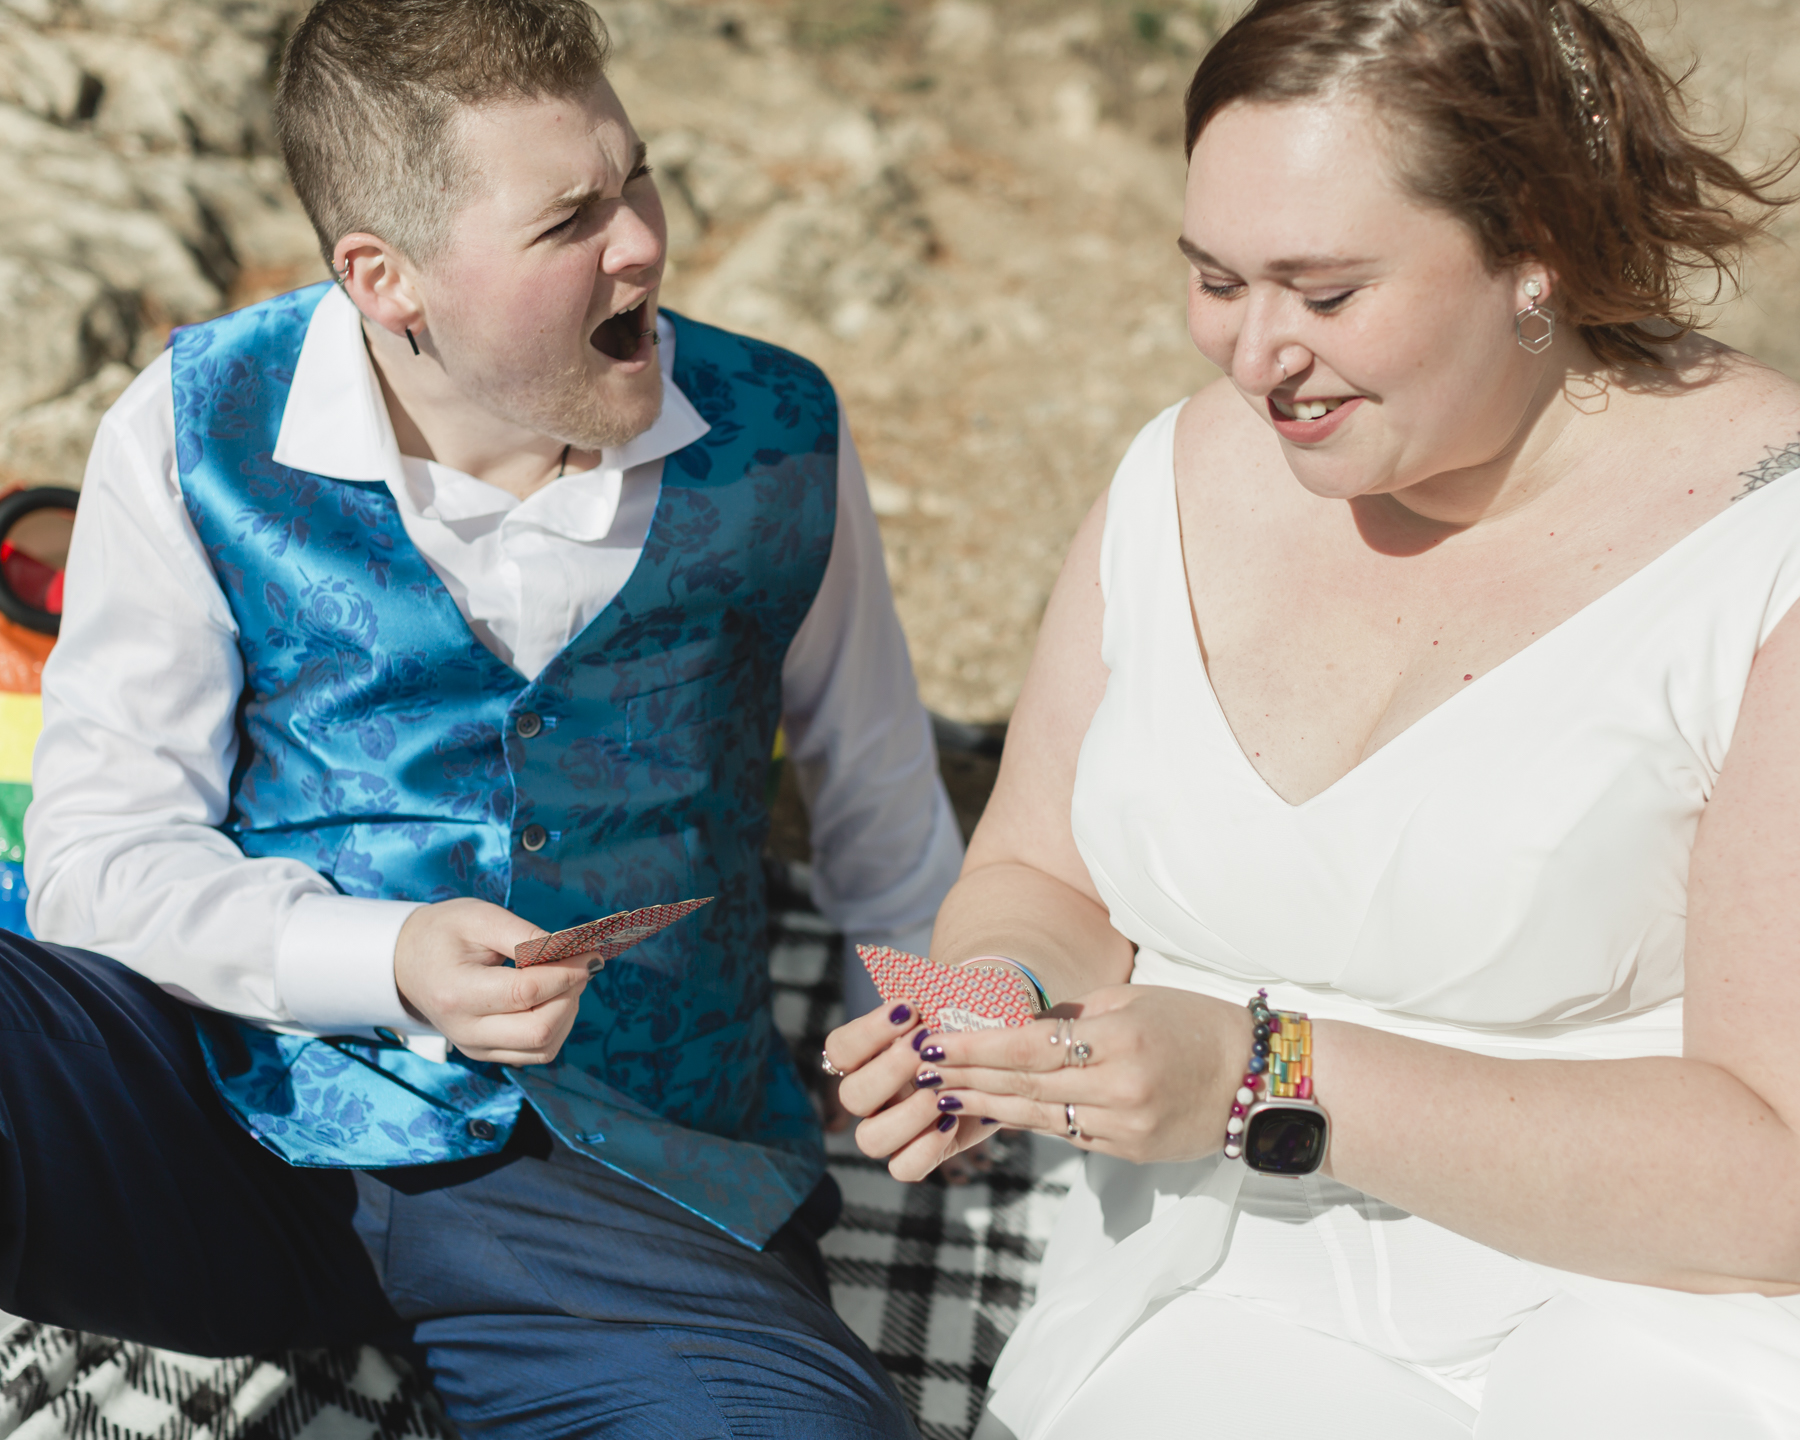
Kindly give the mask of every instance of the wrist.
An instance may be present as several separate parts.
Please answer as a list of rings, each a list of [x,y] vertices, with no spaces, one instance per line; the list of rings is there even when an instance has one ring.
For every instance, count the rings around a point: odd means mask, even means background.
[[[1296,1176],[1311,1174],[1322,1167],[1330,1137],[1329,1119],[1313,1091],[1311,1021],[1303,1013],[1274,1011],[1267,1003],[1267,990],[1262,990],[1247,1005],[1252,1027],[1251,1052],[1227,1120],[1224,1154],[1227,1160],[1242,1158],[1248,1167],[1263,1173]]]
[[[400,991],[394,963],[400,933],[417,909],[412,903],[312,892],[297,897],[283,919],[277,940],[274,970],[275,990],[284,1020],[317,1033],[362,1033],[380,1025],[404,1030],[417,1027]]]

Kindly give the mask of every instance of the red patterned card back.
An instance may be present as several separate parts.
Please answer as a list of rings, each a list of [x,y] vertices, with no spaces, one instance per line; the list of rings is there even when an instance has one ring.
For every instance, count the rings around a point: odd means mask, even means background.
[[[1037,1015],[1036,995],[1030,983],[1013,966],[981,963],[953,967],[888,947],[858,945],[858,952],[884,1001],[891,1003],[906,1002],[917,1007],[922,1024],[932,1031],[958,1031],[1022,1026]]]
[[[595,969],[711,901],[712,896],[621,912],[551,934],[523,942],[515,948],[515,964],[520,967],[553,962],[585,954],[597,958]]]

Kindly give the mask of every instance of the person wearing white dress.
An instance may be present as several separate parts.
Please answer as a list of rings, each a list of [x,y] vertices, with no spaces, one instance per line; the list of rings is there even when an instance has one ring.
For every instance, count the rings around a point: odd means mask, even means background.
[[[1038,1296],[998,1361],[982,1438],[1320,1436],[1400,1440],[1800,1435],[1800,618],[1800,385],[1694,332],[1683,296],[1708,293],[1779,205],[1776,173],[1745,175],[1686,126],[1680,90],[1616,14],[1578,0],[1259,0],[1203,59],[1188,95],[1189,172],[1180,244],[1191,262],[1190,333],[1223,377],[1146,426],[1072,544],[1015,716],[997,789],[932,938],[935,961],[1009,960],[1057,1004],[1024,1028],[895,1038],[883,1016],[850,1022],[826,1043],[865,1151],[913,1180],[1002,1125],[1067,1136],[1089,1155],[1046,1254]]]

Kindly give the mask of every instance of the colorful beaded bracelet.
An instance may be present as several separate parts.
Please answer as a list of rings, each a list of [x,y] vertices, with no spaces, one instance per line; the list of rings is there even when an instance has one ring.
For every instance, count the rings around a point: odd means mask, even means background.
[[[1269,1007],[1265,988],[1247,1003],[1253,1019],[1253,1044],[1251,1058],[1231,1109],[1224,1149],[1226,1159],[1240,1158],[1247,1113],[1258,1098],[1256,1092],[1266,1086],[1269,1097],[1312,1100],[1311,1025],[1305,1014],[1274,1011]]]
[[[1034,973],[1022,963],[1010,957],[995,954],[979,956],[958,963],[962,966],[990,962],[998,962],[1011,966],[1022,974],[1031,986],[1035,994],[1039,1011],[1048,1011],[1051,1007],[1051,1003],[1043,986]]]

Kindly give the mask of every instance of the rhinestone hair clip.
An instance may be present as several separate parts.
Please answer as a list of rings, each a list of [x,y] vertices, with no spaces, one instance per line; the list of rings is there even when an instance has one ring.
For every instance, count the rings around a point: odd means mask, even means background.
[[[1572,92],[1586,132],[1586,147],[1591,161],[1599,161],[1601,135],[1608,122],[1602,109],[1598,81],[1572,26],[1557,0],[1550,0],[1549,16],[1552,33],[1567,72]]]

